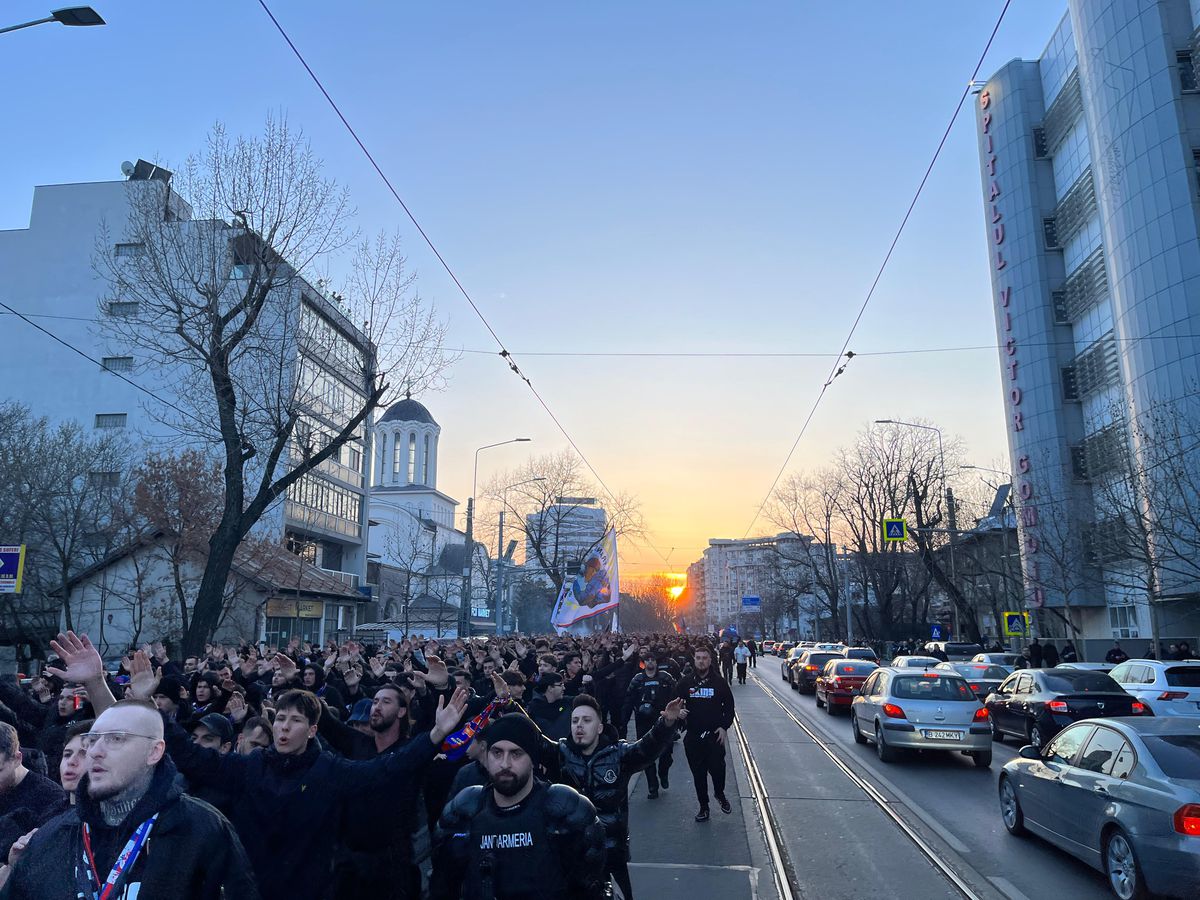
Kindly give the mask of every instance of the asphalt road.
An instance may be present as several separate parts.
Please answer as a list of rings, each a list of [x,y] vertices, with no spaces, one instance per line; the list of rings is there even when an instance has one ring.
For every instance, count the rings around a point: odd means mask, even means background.
[[[814,897],[933,897],[914,863],[915,844],[901,835],[895,823],[887,822],[893,837],[880,834],[874,819],[883,813],[864,811],[861,820],[849,814],[858,808],[879,809],[866,796],[767,695],[772,694],[827,743],[856,774],[871,783],[979,896],[1007,897],[1011,900],[1095,900],[1109,895],[1102,875],[1035,837],[1017,838],[1007,834],[1000,817],[997,796],[998,775],[1004,763],[1016,756],[1016,743],[995,744],[992,769],[979,771],[968,757],[947,753],[907,753],[898,763],[881,764],[872,745],[855,745],[846,713],[832,717],[816,706],[812,696],[793,692],[780,678],[778,661],[770,657],[761,662],[750,684],[734,688],[740,716],[794,862],[800,884],[824,885],[827,872],[841,870],[863,875],[865,882],[849,893],[817,887]],[[837,801],[814,808],[809,801],[793,799],[797,794]],[[916,858],[932,871],[932,865],[923,857]],[[836,841],[825,840],[832,831]]]

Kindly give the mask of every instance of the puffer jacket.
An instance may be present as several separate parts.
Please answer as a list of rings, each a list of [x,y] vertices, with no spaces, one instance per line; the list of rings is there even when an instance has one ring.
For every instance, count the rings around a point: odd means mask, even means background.
[[[569,738],[554,743],[546,739],[543,752],[543,762],[549,770],[558,773],[555,780],[573,787],[592,802],[605,829],[607,846],[610,852],[624,852],[628,843],[628,783],[630,778],[658,757],[672,742],[676,726],[668,725],[661,716],[652,729],[637,741],[615,740],[603,735],[596,750],[591,755],[584,755],[576,744]]]

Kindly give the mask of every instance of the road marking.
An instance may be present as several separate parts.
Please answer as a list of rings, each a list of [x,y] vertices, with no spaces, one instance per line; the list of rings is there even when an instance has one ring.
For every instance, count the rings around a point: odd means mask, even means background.
[[[1007,879],[999,876],[989,876],[989,880],[1004,894],[1011,900],[1031,900],[1022,892],[1011,882]]]
[[[780,699],[773,690],[769,690],[761,678],[755,677],[756,681],[768,697],[803,731],[810,736],[827,757],[885,813],[916,846],[932,865],[938,869],[967,900],[982,900],[981,896],[956,870],[943,860],[935,848],[931,845],[901,816],[894,806],[876,787],[853,771],[830,747],[827,742],[798,717],[792,709]],[[958,840],[957,845],[962,848],[959,853],[967,852],[967,848]]]

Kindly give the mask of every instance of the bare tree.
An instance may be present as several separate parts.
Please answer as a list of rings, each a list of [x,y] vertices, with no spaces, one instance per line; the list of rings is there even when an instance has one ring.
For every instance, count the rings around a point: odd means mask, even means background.
[[[188,444],[219,447],[223,492],[222,511],[210,537],[205,569],[185,638],[185,652],[197,652],[219,623],[228,576],[239,545],[275,503],[297,492],[303,480],[346,447],[361,454],[367,418],[400,390],[422,390],[438,384],[450,359],[444,351],[444,328],[433,309],[415,294],[396,238],[358,244],[343,293],[328,293],[305,277],[355,242],[348,196],[326,175],[301,134],[270,118],[260,138],[232,138],[215,125],[206,145],[173,179],[129,182],[130,214],[117,243],[102,235],[96,258],[97,272],[111,285],[100,315],[104,337],[133,353],[138,373],[167,400],[148,409]]]

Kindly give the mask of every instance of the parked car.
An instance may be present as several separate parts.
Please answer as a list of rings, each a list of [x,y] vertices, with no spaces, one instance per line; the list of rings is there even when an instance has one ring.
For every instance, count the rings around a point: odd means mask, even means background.
[[[924,649],[927,654],[931,654],[935,648],[942,650],[949,661],[968,661],[975,655],[982,653],[983,647],[976,643],[945,641],[932,641],[925,644]]]
[[[862,686],[866,678],[879,667],[874,661],[842,658],[830,660],[817,677],[814,690],[817,708],[824,707],[830,715],[835,715],[839,707],[849,708],[854,698],[854,691]]]
[[[1010,673],[1000,666],[970,662],[947,662],[938,664],[936,669],[956,672],[966,678],[970,687],[977,697],[983,700],[1000,686]]]
[[[1200,876],[1200,729],[1185,718],[1164,718],[1087,720],[1065,727],[1041,752],[1029,745],[1004,767],[999,780],[1000,809],[1005,826],[1014,836],[1032,832],[1104,873],[1113,893],[1123,900],[1154,894],[1195,898]]]
[[[781,664],[781,678],[785,681],[789,681],[789,667],[792,662],[800,657],[805,651],[799,647],[794,647],[788,651]]]
[[[1019,670],[1008,677],[996,691],[987,697],[985,704],[990,714],[994,740],[1000,742],[1009,734],[1039,749],[1045,745],[1066,726],[1082,719],[1145,715],[1148,711],[1145,705],[1124,690],[1109,675],[1092,671],[1051,668]]]
[[[872,648],[868,647],[847,647],[843,652],[844,657],[850,659],[859,659],[872,661],[878,664],[878,656]]]
[[[1005,667],[1009,673],[1015,670],[1019,661],[1024,660],[1020,653],[1002,652],[988,653],[979,653],[972,657],[970,661],[980,663],[986,663]]]
[[[1160,661],[1139,659],[1127,661],[1110,670],[1109,676],[1131,694],[1148,706],[1156,716],[1200,716],[1200,661]]]
[[[935,657],[926,656],[906,655],[894,657],[888,665],[895,668],[933,668],[943,662]]]
[[[991,765],[993,754],[988,713],[971,690],[966,680],[956,673],[945,671],[881,668],[870,674],[851,704],[851,728],[856,743],[873,742],[881,762],[894,762],[902,749],[954,751],[971,756],[976,766],[985,768]]]
[[[826,652],[840,653],[847,647],[844,644],[835,642],[819,642],[814,644],[811,649]]]
[[[838,652],[814,650],[803,651],[801,656],[792,662],[789,671],[789,679],[792,689],[805,693],[815,693],[816,680],[824,667],[831,659],[845,659]]]
[[[1099,662],[1071,662],[1069,663],[1060,663],[1054,668],[1059,668],[1101,672],[1107,674],[1111,672],[1115,664]]]

